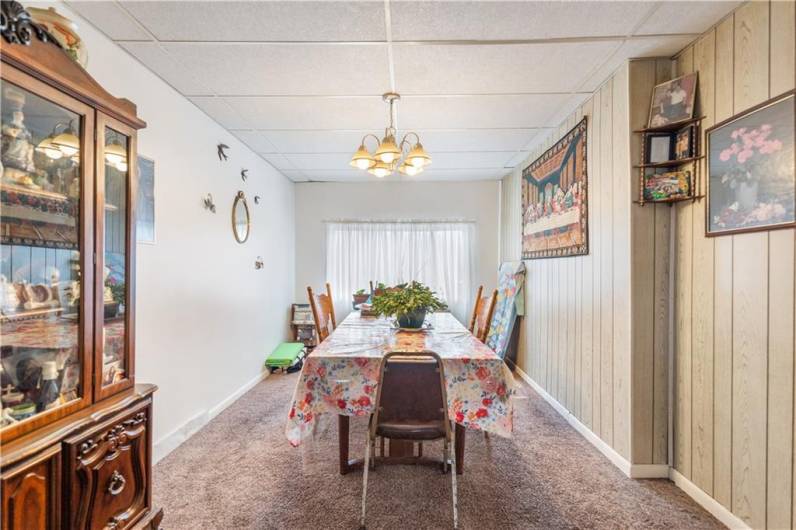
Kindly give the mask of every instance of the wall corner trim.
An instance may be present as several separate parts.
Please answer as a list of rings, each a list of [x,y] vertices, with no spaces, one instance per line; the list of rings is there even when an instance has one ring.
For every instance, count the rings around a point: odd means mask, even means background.
[[[212,408],[199,412],[181,425],[162,437],[153,444],[153,465],[154,465],[182,444],[243,395],[269,376],[270,371],[265,370],[239,388]]]

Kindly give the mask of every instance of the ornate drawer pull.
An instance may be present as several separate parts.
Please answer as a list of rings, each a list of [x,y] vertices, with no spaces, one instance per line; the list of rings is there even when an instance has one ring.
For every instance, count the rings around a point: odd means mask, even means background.
[[[114,496],[120,494],[123,490],[126,484],[126,480],[118,471],[114,471],[109,480],[107,492]]]

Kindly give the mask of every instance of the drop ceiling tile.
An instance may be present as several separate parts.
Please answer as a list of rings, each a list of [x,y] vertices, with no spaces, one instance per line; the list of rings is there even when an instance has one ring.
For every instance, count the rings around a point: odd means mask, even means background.
[[[225,102],[241,116],[246,116],[251,125],[236,127],[243,129],[342,129],[382,129],[387,119],[387,109],[380,96],[373,97],[345,97],[335,98],[313,97],[243,97],[223,98]]]
[[[223,2],[201,1],[147,1],[131,2],[125,1],[125,8],[160,40],[203,41],[366,41],[385,40],[384,1],[309,1]]]
[[[147,42],[124,42],[119,44],[135,57],[143,64],[184,95],[193,93],[211,95],[212,93],[198,72],[192,70],[186,65],[177,61],[163,50],[159,43]]]
[[[420,136],[422,144],[429,152],[458,151],[513,151],[521,149],[536,136],[547,129],[524,129],[480,129],[436,130],[420,130],[416,131]]]
[[[234,131],[234,134],[258,153],[352,153],[360,143],[365,133],[382,134],[380,129],[349,131],[319,130],[275,130],[253,131]],[[429,152],[484,151],[515,151],[521,149],[537,135],[547,129],[453,129],[451,130],[418,130],[422,144]],[[372,149],[375,142],[371,138],[366,144]],[[408,131],[399,130],[399,137]]]
[[[354,149],[350,152],[315,154],[287,154],[286,157],[295,168],[303,171],[306,170],[335,170],[350,169],[349,162]],[[263,155],[267,157],[271,155]]]
[[[166,53],[183,68],[172,73],[159,72],[167,81],[184,86],[187,95],[380,95],[390,87],[386,45],[326,45],[312,44],[166,43],[161,45]],[[184,70],[203,74],[203,85],[193,86],[190,79],[181,79]]]
[[[279,152],[263,134],[255,131],[242,130],[233,130],[232,133],[250,148],[257,153],[277,153]]]
[[[140,27],[120,6],[117,2],[109,1],[71,1],[67,3],[69,8],[77,13],[94,26],[98,28],[110,38],[114,40],[152,40],[149,34]]]
[[[556,131],[563,122],[569,118],[571,114],[575,112],[579,106],[588,100],[593,94],[574,94],[566,101],[565,101],[556,113],[549,121],[556,126],[551,130]],[[535,144],[544,139],[546,135],[539,135],[532,140],[530,144]],[[528,145],[522,150],[529,150]]]
[[[348,169],[324,170],[304,171],[302,172],[306,179],[311,182],[326,181],[345,181],[364,182],[381,181],[387,179],[379,179],[364,171],[350,168]]]
[[[650,2],[525,2],[521,1],[509,2],[391,2],[392,39],[397,40],[488,40],[561,38],[583,36],[622,36],[642,21],[653,6]]]
[[[264,154],[260,155],[275,168],[280,171],[287,170],[300,170],[301,168],[294,166],[288,158],[280,154]]]
[[[689,35],[673,35],[669,36],[637,37],[626,40],[614,55],[597,67],[579,87],[580,92],[593,92],[614,73],[627,59],[649,57],[670,57],[688,45],[696,37]]]
[[[250,129],[254,127],[225,100],[221,98],[211,97],[194,97],[188,98],[202,110],[226,129]]]
[[[550,126],[548,120],[569,97],[569,94],[533,94],[529,95],[463,96],[437,97],[407,97],[402,99],[400,107],[399,127],[411,130],[421,129],[456,128],[521,128]]]
[[[685,3],[678,1],[671,1],[663,2],[637,30],[635,35],[658,34],[689,33],[699,35],[715,24],[743,2],[735,1],[691,1]]]
[[[288,153],[327,153],[354,152],[360,143],[364,135],[368,133],[381,133],[379,129],[374,130],[341,131],[323,130],[271,130],[246,132],[251,138],[261,138],[271,144],[277,152]],[[373,146],[375,142],[371,139],[367,145]],[[258,152],[270,152],[265,150],[258,150]]]
[[[565,92],[575,90],[594,64],[604,61],[620,47],[621,39],[582,43],[525,44],[466,46],[460,45],[394,45],[394,55],[396,88],[403,94],[494,94],[542,92]]]
[[[432,166],[428,169],[441,170],[456,169],[467,170],[480,169],[501,168],[505,166],[507,161],[514,155],[514,151],[499,151],[495,152],[431,152],[432,160]]]
[[[490,180],[499,180],[511,170],[502,168],[464,169],[450,169],[452,170],[430,168],[419,175],[414,177],[406,177],[405,180],[436,181],[443,181]]]

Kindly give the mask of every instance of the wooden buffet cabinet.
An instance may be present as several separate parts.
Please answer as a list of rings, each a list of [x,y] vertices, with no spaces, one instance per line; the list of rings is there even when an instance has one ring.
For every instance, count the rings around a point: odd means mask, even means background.
[[[163,513],[152,506],[152,402],[155,385],[135,384],[135,262],[136,132],[145,126],[132,102],[109,95],[62,47],[19,3],[3,1],[0,15],[0,95],[2,99],[2,149],[0,153],[0,206],[2,250],[0,257],[0,399],[0,488],[2,529],[86,529],[159,528]]]

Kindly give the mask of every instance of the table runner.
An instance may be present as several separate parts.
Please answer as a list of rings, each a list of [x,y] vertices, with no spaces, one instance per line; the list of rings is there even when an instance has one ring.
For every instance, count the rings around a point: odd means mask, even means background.
[[[450,419],[461,425],[507,437],[511,435],[513,414],[512,398],[517,388],[510,370],[496,354],[476,338],[449,313],[436,313],[426,317],[431,329],[420,332],[408,332],[395,329],[391,319],[361,316],[358,311],[349,315],[326,340],[321,343],[306,359],[294,393],[286,427],[286,434],[291,445],[296,446],[313,432],[318,416],[325,413],[352,416],[364,416],[372,413],[376,395],[380,363],[384,355],[390,351],[413,352],[433,351],[439,355],[443,362]]]

